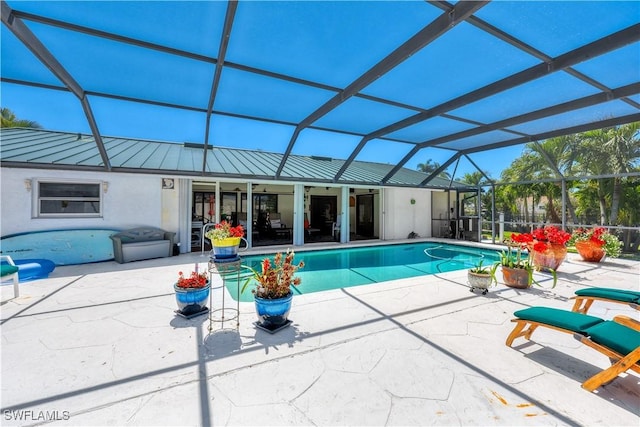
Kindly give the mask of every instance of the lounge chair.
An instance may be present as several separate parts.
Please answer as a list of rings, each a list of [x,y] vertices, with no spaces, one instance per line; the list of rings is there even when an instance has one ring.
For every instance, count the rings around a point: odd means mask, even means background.
[[[511,347],[515,338],[522,337],[529,339],[536,328],[540,326],[571,334],[584,344],[596,350],[610,358],[612,365],[583,382],[582,387],[588,391],[592,391],[616,378],[620,374],[630,369],[640,374],[640,322],[625,316],[617,316],[611,321],[606,321],[600,318],[576,312],[544,307],[532,307],[514,312],[516,319],[511,320],[517,324],[506,340],[506,345]]]
[[[635,309],[640,311],[640,292],[636,291],[605,288],[586,288],[575,292],[576,296],[574,297],[575,301],[572,311],[586,314],[595,300],[599,301],[626,304]]]
[[[13,281],[14,295],[16,299],[19,295],[19,267],[15,265],[11,257],[7,255],[0,255],[0,277],[2,281],[9,279]]]

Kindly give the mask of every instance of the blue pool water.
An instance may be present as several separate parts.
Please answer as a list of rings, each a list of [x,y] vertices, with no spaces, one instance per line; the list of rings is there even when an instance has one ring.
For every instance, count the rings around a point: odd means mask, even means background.
[[[294,289],[294,293],[302,294],[362,285],[471,268],[481,259],[485,259],[483,265],[487,266],[500,259],[497,251],[436,243],[413,243],[404,244],[331,250],[296,252],[294,262],[304,261],[305,267],[295,274],[302,278],[302,283]],[[261,261],[266,257],[273,258],[272,254],[241,257],[244,265],[250,266],[259,271]],[[253,301],[250,285],[241,296],[240,301]],[[237,290],[235,281],[226,281],[230,294],[235,297]]]

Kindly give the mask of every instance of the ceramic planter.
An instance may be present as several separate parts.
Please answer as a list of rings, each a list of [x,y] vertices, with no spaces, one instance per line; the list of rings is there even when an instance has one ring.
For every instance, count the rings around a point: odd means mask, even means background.
[[[491,274],[481,274],[468,271],[468,282],[471,288],[470,290],[472,291],[476,289],[482,290],[483,295],[487,293],[488,289],[491,285],[493,280]]]
[[[184,288],[178,287],[175,283],[174,286],[175,296],[178,307],[178,311],[185,316],[189,316],[203,311],[206,307],[210,291],[210,283],[208,280],[204,288]]]
[[[606,254],[602,247],[590,241],[579,241],[575,243],[576,249],[584,261],[591,262],[601,262],[605,258]]]
[[[283,326],[287,323],[289,314],[291,307],[293,294],[291,291],[288,295],[282,298],[274,299],[267,299],[256,297],[254,297],[256,311],[258,318],[258,322],[262,327],[271,329]]]
[[[547,271],[551,269],[557,271],[567,254],[567,249],[565,245],[551,243],[547,243],[547,249],[543,251],[530,250],[531,262],[538,271]]]
[[[212,246],[214,257],[218,259],[225,259],[234,258],[238,256],[238,252],[241,239],[240,237],[231,237],[223,239],[212,239]]]
[[[513,268],[502,266],[503,279],[505,284],[510,287],[521,289],[525,289],[530,287],[530,273],[527,269],[519,268]]]

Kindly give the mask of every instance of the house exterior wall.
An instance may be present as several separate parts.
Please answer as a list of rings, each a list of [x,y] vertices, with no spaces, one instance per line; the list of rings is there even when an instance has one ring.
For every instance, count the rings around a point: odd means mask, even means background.
[[[0,168],[0,235],[5,236],[18,233],[58,229],[103,228],[126,229],[141,226],[152,226],[179,233],[181,222],[187,220],[180,215],[180,201],[189,199],[180,195],[181,188],[187,187],[176,185],[170,189],[162,189],[163,177],[155,175],[77,171],[13,168]],[[24,180],[34,181],[38,179],[69,180],[78,182],[93,181],[108,182],[106,190],[103,194],[102,218],[37,218],[32,216],[32,210],[35,205],[35,188],[28,192]],[[406,188],[381,188],[382,195],[374,198],[376,215],[375,234],[384,240],[406,239],[410,232],[415,232],[421,237],[432,237],[431,222],[431,191],[426,189]],[[279,202],[284,219],[292,216],[292,196],[284,196]],[[352,228],[355,220],[355,208],[348,208]],[[338,213],[342,212],[340,196],[338,197]],[[185,212],[189,213],[191,208],[187,207]],[[411,204],[411,199],[415,199],[415,204]],[[291,200],[291,208],[286,206]],[[337,188],[334,193],[339,196]]]
[[[77,171],[67,171],[36,169],[3,168],[0,171],[1,184],[0,213],[0,235],[5,236],[12,234],[43,230],[89,228],[104,228],[125,229],[140,226],[150,226],[162,228],[168,231],[178,232],[178,189],[170,190],[162,190],[162,177],[151,175]],[[37,218],[32,216],[32,210],[35,205],[35,187],[30,191],[26,190],[25,180],[34,180],[34,186],[37,179],[71,180],[80,182],[89,181],[107,181],[107,191],[103,193],[102,218]]]
[[[417,233],[421,237],[432,237],[431,222],[431,191],[427,189],[407,188],[386,188],[384,192],[383,202],[384,240],[389,240],[406,239],[411,232]],[[416,200],[414,204],[410,203],[412,199]]]

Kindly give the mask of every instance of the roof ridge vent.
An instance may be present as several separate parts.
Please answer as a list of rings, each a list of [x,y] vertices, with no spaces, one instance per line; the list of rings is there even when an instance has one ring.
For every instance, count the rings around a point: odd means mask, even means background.
[[[325,161],[330,161],[334,160],[330,157],[322,156],[315,156],[313,155],[309,157],[314,160]]]

